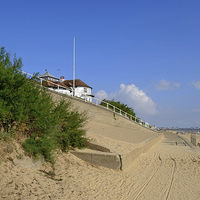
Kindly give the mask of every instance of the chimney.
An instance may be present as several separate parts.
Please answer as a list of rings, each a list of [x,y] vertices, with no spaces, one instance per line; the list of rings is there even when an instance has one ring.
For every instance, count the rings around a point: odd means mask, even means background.
[[[63,75],[62,77],[61,75],[60,80],[60,82],[63,82],[65,80]]]

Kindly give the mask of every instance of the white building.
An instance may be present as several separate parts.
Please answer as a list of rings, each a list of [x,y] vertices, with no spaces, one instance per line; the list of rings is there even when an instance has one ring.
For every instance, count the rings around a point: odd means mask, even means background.
[[[75,91],[74,96],[75,96],[86,99],[88,101],[92,101],[92,97],[94,97],[94,95],[92,95],[92,87],[89,86],[80,79],[75,79]],[[71,88],[72,92],[73,90],[73,80],[67,80],[63,81],[64,84],[70,88]]]
[[[42,85],[49,88],[49,89],[54,90],[58,92],[72,96],[73,94],[73,80],[64,80],[64,76],[63,78],[62,76],[60,80],[56,77],[47,72],[39,76],[39,78],[42,78]],[[74,96],[86,99],[88,101],[92,101],[92,97],[94,97],[94,95],[92,95],[92,87],[89,86],[81,80],[79,79],[75,79],[75,89]]]
[[[45,73],[37,77],[42,79],[42,85],[49,88],[49,89],[54,90],[61,93],[69,95],[71,95],[72,89],[67,86],[58,80],[60,79],[54,76],[48,72]]]

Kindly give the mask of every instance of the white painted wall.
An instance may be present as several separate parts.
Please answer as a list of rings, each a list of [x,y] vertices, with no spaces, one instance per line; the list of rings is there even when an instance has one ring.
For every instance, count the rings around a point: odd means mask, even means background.
[[[69,92],[71,91],[62,89],[58,88],[60,89],[55,89],[55,91],[65,94],[70,95],[71,95],[73,94]]]
[[[63,94],[72,95],[72,92],[71,94],[69,90],[59,89],[61,88],[57,89],[54,89],[49,87],[50,90],[55,90],[53,91],[59,92]]]
[[[75,90],[75,96],[83,98],[87,100],[88,101],[92,101],[92,100],[91,96],[87,96],[90,95],[91,95],[91,88],[85,87],[76,87]],[[86,90],[88,91],[85,91]]]
[[[76,87],[75,90],[75,96],[86,99],[88,101],[92,101],[92,97],[87,95],[91,95],[91,88],[85,87]],[[57,89],[49,88],[49,89],[59,92],[63,94],[67,94],[67,95],[71,96],[73,95],[72,91],[71,94],[69,90],[60,89],[62,88]],[[86,90],[87,88],[87,92]]]

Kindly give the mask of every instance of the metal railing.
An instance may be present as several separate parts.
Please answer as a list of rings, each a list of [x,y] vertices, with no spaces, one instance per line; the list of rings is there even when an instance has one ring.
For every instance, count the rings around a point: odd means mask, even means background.
[[[142,120],[141,119],[136,117],[136,116],[131,115],[128,113],[109,103],[105,101],[97,99],[98,98],[92,98],[92,102],[96,104],[96,105],[100,105],[104,107],[108,110],[111,110],[112,112],[122,116],[136,122],[142,122]]]
[[[95,104],[101,106],[106,109],[111,111],[115,114],[119,115],[136,123],[150,129],[154,127],[155,126],[152,126],[146,122],[145,123],[142,119],[132,115],[122,110],[117,107],[116,107],[109,103],[102,100],[96,99],[98,98],[90,97],[91,102],[87,100],[88,96],[89,95],[84,95],[79,98],[86,102]],[[42,87],[42,82],[45,81],[55,85],[58,89],[59,91],[59,84],[57,84],[51,81],[41,78],[37,77]],[[26,74],[28,76],[32,77],[34,76],[30,74],[23,71],[22,72],[21,70],[22,74]],[[43,86],[43,87],[47,88],[51,91],[53,90],[47,87]],[[69,89],[66,87],[62,86],[62,88],[64,88]],[[66,92],[66,95],[71,96],[73,95],[68,95]],[[63,94],[62,91],[61,93]],[[58,90],[57,92],[59,92]]]

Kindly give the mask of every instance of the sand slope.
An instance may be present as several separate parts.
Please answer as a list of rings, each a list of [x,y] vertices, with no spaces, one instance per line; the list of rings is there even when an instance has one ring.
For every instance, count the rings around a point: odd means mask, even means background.
[[[151,148],[148,152],[143,154],[133,162],[131,166],[126,171],[116,171],[100,167],[94,166],[81,160],[70,154],[62,154],[58,156],[55,168],[55,176],[47,175],[47,172],[52,171],[52,168],[46,164],[41,167],[41,171],[33,169],[24,169],[13,164],[12,159],[12,153],[8,156],[1,159],[0,170],[0,199],[12,200],[15,199],[31,200],[50,199],[56,200],[57,199],[83,199],[87,200],[100,199],[98,200],[107,199],[111,200],[134,199],[172,199],[170,200],[179,199],[200,199],[200,156],[199,149],[195,148],[192,149],[188,146],[184,146],[183,142],[175,134],[165,133],[164,139],[158,144]]]

